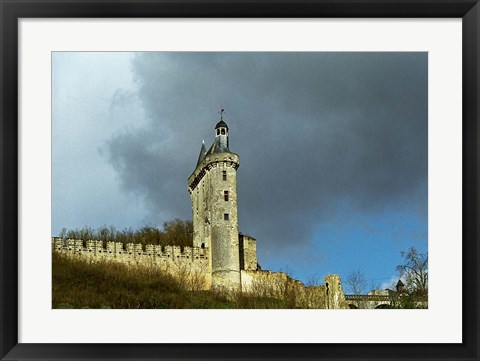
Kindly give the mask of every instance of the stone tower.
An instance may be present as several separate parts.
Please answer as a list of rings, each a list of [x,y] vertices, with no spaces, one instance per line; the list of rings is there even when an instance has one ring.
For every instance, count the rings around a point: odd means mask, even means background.
[[[240,277],[239,243],[237,203],[236,172],[239,166],[239,156],[229,151],[229,129],[223,118],[223,113],[221,119],[215,127],[215,139],[211,147],[207,151],[203,143],[197,162],[196,168],[188,180],[188,189],[192,200],[193,226],[193,241],[194,247],[206,248],[209,257],[212,276],[212,288],[234,290],[240,290]]]
[[[335,274],[331,274],[324,277],[325,284],[326,308],[329,309],[346,309],[348,308],[343,291],[340,276]]]

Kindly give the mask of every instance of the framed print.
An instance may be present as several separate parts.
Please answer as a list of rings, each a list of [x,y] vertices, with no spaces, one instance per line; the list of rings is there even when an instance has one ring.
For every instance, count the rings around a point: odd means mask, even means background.
[[[2,1],[2,174],[2,251],[1,358],[7,360],[40,359],[427,359],[478,360],[478,102],[479,6],[477,1],[375,2],[163,2],[39,2]]]

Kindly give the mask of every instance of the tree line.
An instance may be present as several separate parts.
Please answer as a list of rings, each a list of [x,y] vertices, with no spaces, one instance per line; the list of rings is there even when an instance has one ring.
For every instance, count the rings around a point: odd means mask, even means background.
[[[146,244],[160,245],[163,247],[168,246],[193,247],[193,222],[188,220],[175,219],[175,220],[164,222],[162,229],[155,226],[147,225],[139,229],[135,230],[131,228],[126,228],[119,230],[112,226],[103,226],[96,229],[87,226],[77,229],[72,229],[62,228],[58,236],[63,239],[70,239],[83,240],[84,244],[88,240],[99,240],[105,242],[120,242],[124,244],[131,243],[141,243],[144,248]]]
[[[412,308],[416,300],[428,298],[428,254],[419,252],[416,248],[412,247],[407,250],[399,252],[403,262],[395,267],[398,275],[398,279],[403,282],[403,288],[400,293],[404,295],[402,299],[402,303],[399,308]],[[348,273],[345,280],[346,283],[352,293],[357,295],[366,293],[368,285],[367,279],[361,270],[356,270]],[[391,284],[388,289],[396,290],[396,284]],[[372,285],[372,289],[379,288]]]

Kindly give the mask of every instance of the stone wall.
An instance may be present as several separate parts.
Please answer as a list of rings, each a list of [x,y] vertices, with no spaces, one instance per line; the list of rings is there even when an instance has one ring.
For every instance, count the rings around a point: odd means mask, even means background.
[[[243,270],[257,270],[257,262],[256,243],[256,239],[252,237],[245,235],[241,234],[239,235],[240,269]]]
[[[327,285],[313,286],[306,286],[301,282],[290,277],[286,273],[257,270],[255,271],[241,270],[242,287],[242,291],[246,293],[259,297],[264,297],[277,298],[287,300],[291,307],[300,308],[314,308],[318,309],[333,308],[348,308],[346,304],[341,285],[340,278],[336,275],[330,275],[325,278],[326,281],[330,282],[328,287],[329,291],[327,294]],[[333,280],[338,281],[337,286],[333,288],[330,284]],[[329,301],[328,296],[333,300]]]
[[[212,288],[212,276],[209,260],[209,248],[193,247],[186,247],[182,250],[179,246],[169,246],[147,245],[128,243],[125,247],[119,242],[107,242],[105,245],[102,241],[92,240],[85,241],[69,239],[64,241],[60,238],[52,238],[52,250],[73,257],[79,257],[93,261],[104,261],[117,262],[134,267],[157,267],[178,278],[182,284],[193,290],[207,290]],[[329,275],[325,277],[325,285],[308,287],[301,282],[290,277],[286,273],[261,270],[256,270],[256,252],[252,252],[256,243],[253,237],[244,238],[245,262],[246,268],[253,268],[255,263],[255,269],[247,269],[241,270],[241,291],[254,296],[287,300],[291,307],[324,309],[329,308],[347,308],[339,275]]]
[[[118,262],[130,266],[158,267],[166,272],[175,276],[185,283],[192,284],[191,288],[198,289],[211,289],[211,272],[209,266],[208,249],[196,247],[186,247],[182,250],[180,246],[165,246],[163,249],[161,246],[148,244],[144,248],[142,244],[126,243],[125,248],[121,242],[107,242],[105,246],[102,241],[92,240],[85,241],[85,247],[82,240],[78,240],[68,239],[64,241],[60,238],[52,238],[52,250],[74,257],[81,257],[90,261],[105,261]]]
[[[339,275],[331,274],[333,275],[328,275],[324,278],[326,290],[326,308],[331,309],[347,309],[349,308],[346,302],[344,293],[342,287],[341,281]]]

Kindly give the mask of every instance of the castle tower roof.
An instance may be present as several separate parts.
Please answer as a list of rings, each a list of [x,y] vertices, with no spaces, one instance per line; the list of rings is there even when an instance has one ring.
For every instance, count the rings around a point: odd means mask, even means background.
[[[209,149],[206,154],[207,155],[215,153],[219,153],[230,152],[228,145],[226,143],[222,143],[220,138],[215,138],[215,139],[212,145]]]
[[[203,140],[200,152],[198,157],[197,166],[202,162],[206,155],[207,154],[204,141]]]
[[[216,124],[215,128],[215,132],[216,136],[214,141],[212,145],[209,149],[206,154],[207,155],[214,153],[219,153],[230,152],[229,148],[229,144],[228,135],[229,131],[228,126],[223,119],[223,114],[224,110],[222,107],[221,113],[221,117],[220,121]]]
[[[215,129],[217,129],[223,127],[227,129],[227,130],[229,129],[227,124],[222,120],[224,119],[222,119],[216,124]]]

